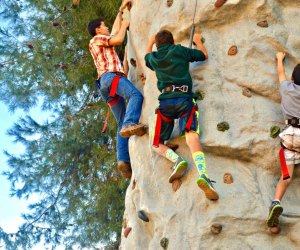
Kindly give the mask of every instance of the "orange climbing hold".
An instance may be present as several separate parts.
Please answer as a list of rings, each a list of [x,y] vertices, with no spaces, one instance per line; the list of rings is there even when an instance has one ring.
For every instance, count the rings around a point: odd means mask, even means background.
[[[180,179],[175,179],[172,183],[172,188],[175,193],[181,186],[182,182]]]
[[[257,23],[257,26],[265,28],[269,26],[267,20],[263,20],[265,21],[261,21]]]
[[[167,6],[170,7],[172,6],[173,2],[173,0],[167,0]]]
[[[229,173],[225,173],[223,177],[223,179],[224,183],[229,184],[233,183],[233,178],[231,174]]]
[[[228,55],[233,56],[237,54],[238,50],[236,45],[234,45],[230,47],[228,51]]]

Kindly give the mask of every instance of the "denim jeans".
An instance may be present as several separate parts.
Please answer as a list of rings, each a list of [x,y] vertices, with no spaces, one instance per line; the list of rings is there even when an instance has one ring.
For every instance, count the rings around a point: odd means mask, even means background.
[[[117,138],[117,160],[120,161],[130,162],[129,152],[128,147],[128,138],[121,137],[119,133],[121,129],[128,125],[138,124],[141,114],[142,109],[143,97],[139,90],[125,77],[122,76],[119,81],[118,87],[116,93],[116,94],[122,97],[115,105],[111,107],[112,112],[117,122],[118,129]],[[100,94],[102,99],[107,103],[113,99],[113,97],[110,97],[109,94],[111,86],[111,83],[116,74],[111,72],[107,72],[102,75],[100,81]],[[128,100],[127,109],[126,107],[124,99]]]

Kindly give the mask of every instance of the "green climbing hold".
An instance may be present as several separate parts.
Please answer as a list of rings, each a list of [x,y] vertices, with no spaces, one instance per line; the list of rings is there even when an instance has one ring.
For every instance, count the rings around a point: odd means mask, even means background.
[[[137,213],[139,218],[144,221],[147,222],[149,222],[149,219],[143,210],[139,210],[141,211],[137,211],[139,212]]]
[[[205,38],[203,37],[202,36],[201,41],[204,45],[205,41]]]
[[[217,130],[220,131],[225,132],[223,131],[229,130],[230,127],[229,124],[225,121],[222,122],[217,124]]]
[[[205,96],[205,92],[201,90],[197,91],[196,92],[196,93],[198,100],[203,100]]]
[[[280,128],[277,126],[272,126],[270,129],[270,135],[272,138],[276,138],[279,134],[280,132]]]
[[[161,239],[160,244],[161,245],[163,249],[167,249],[169,241],[168,239],[164,237],[164,238]]]

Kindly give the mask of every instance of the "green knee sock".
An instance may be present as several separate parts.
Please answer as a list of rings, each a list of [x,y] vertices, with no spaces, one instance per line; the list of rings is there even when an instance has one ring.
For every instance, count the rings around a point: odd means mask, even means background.
[[[166,158],[174,163],[178,160],[179,156],[171,149],[168,149],[164,154],[164,155]]]
[[[195,165],[196,165],[200,175],[206,173],[206,166],[204,153],[201,151],[197,151],[192,154],[193,159],[195,163]]]

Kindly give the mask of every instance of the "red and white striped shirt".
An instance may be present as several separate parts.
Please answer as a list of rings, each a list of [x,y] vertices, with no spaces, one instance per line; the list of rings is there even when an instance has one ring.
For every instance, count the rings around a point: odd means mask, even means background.
[[[119,72],[124,73],[120,60],[113,46],[108,45],[109,39],[113,36],[101,35],[95,35],[90,41],[89,45],[89,49],[94,60],[94,62],[98,72],[98,80],[101,76],[101,75],[107,72]]]

